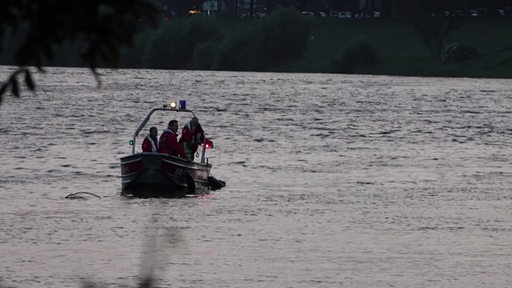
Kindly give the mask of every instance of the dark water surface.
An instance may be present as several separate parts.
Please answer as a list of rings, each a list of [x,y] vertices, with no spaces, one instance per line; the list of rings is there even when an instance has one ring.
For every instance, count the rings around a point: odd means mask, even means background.
[[[20,100],[8,96],[0,108],[0,260],[0,284],[17,287],[79,287],[82,278],[113,287],[136,286],[141,275],[152,270],[160,287],[507,287],[512,287],[512,148],[512,80],[383,77],[338,75],[137,70],[101,71],[103,84],[99,90],[89,70],[54,68],[37,75],[38,95],[25,94]],[[119,158],[130,153],[129,138],[150,109],[176,99],[187,99],[216,145],[210,157],[213,175],[227,182],[227,187],[207,197],[192,199],[127,199],[120,196]],[[66,199],[66,195],[79,192],[93,193],[102,199],[84,193],[82,201]],[[6,79],[9,69],[1,67],[0,77]],[[162,130],[164,121],[155,123]]]

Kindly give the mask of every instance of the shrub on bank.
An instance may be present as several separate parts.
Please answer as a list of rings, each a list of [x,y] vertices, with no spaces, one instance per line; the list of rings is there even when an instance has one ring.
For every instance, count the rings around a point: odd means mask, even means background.
[[[222,34],[218,24],[212,19],[201,16],[195,16],[185,21],[177,21],[161,26],[156,32],[152,32],[145,46],[143,62],[145,67],[149,68],[170,69],[179,69],[186,68],[192,60],[196,46],[211,41],[220,41]]]
[[[144,66],[143,59],[147,43],[151,37],[151,33],[141,33],[135,36],[134,41],[133,47],[129,48],[124,48],[121,53],[121,67],[130,68],[143,68]]]
[[[192,68],[202,70],[208,70],[213,69],[219,48],[219,44],[215,41],[211,41],[207,42],[200,43],[194,48]]]
[[[186,37],[184,26],[177,23],[171,23],[173,24],[164,25],[154,32],[149,32],[150,34],[145,44],[144,42],[145,47],[142,62],[143,60],[143,66],[148,68],[165,69],[171,69],[176,68],[188,53],[186,42],[184,41]]]
[[[249,64],[249,60],[254,59],[251,54],[254,50],[253,46],[257,44],[251,37],[249,33],[236,33],[229,36],[220,46],[217,52],[215,63],[213,69],[218,70],[231,70],[235,71],[248,70],[252,65]]]
[[[288,9],[283,9],[278,11],[276,16],[270,17],[263,22],[259,32],[258,38],[260,38],[261,48],[267,56],[268,64],[275,65],[279,65],[290,60],[295,60],[301,57],[306,50],[311,31],[311,24],[301,14],[294,10]]]
[[[504,58],[499,61],[498,66],[503,67],[507,67],[512,68],[512,56],[509,56]]]
[[[444,49],[442,55],[442,59],[441,57],[443,63],[458,63],[470,60],[476,60],[480,58],[481,54],[479,50],[469,45],[461,43],[454,43],[447,45]]]
[[[239,33],[232,34],[221,46],[216,63],[215,69],[226,70],[241,70],[262,71],[299,58],[302,56],[306,49],[310,35],[311,28],[309,22],[296,11],[289,9],[282,9],[271,16],[254,25],[243,30]]]
[[[365,38],[360,38],[348,43],[341,51],[332,57],[331,62],[334,72],[341,73],[355,73],[358,69],[378,64],[380,61],[378,54],[375,49]]]

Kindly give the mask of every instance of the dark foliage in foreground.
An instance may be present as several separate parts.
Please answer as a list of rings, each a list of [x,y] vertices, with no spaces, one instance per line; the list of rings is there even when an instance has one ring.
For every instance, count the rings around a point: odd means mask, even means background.
[[[158,10],[151,0],[136,0],[114,1],[107,0],[43,1],[17,0],[3,0],[0,5],[0,37],[4,41],[0,41],[0,53],[4,50],[3,43],[16,43],[10,64],[18,67],[0,87],[0,104],[4,94],[9,90],[14,96],[19,97],[20,93],[19,76],[23,76],[26,87],[33,91],[35,88],[30,71],[27,67],[33,66],[42,72],[44,66],[54,59],[58,47],[75,43],[80,43],[80,50],[79,54],[82,60],[92,71],[96,75],[96,68],[100,65],[111,67],[118,67],[121,48],[132,44],[134,36],[137,32],[137,28],[142,23],[154,24]]]

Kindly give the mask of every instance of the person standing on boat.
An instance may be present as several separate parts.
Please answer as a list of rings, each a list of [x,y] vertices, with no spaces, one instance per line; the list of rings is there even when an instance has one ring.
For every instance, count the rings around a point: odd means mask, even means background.
[[[142,144],[142,151],[145,152],[150,152],[157,153],[158,151],[158,130],[156,127],[152,127],[148,130],[150,134],[145,137]]]
[[[178,120],[171,120],[168,124],[168,128],[165,129],[161,135],[159,141],[158,147],[160,153],[165,153],[170,155],[177,156],[188,159],[183,149],[179,144],[177,138],[178,124]]]
[[[197,117],[194,117],[183,127],[181,137],[179,141],[183,148],[185,153],[189,159],[194,160],[194,155],[197,151],[198,147],[201,143],[204,143],[205,139],[204,132],[201,126]]]

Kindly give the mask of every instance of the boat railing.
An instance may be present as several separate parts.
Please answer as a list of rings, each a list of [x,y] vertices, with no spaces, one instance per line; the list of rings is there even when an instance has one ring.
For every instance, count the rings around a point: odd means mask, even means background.
[[[197,117],[196,116],[192,110],[176,108],[177,107],[172,107],[167,105],[163,105],[163,107],[159,108],[155,108],[150,111],[144,119],[139,125],[135,132],[131,141],[130,140],[132,147],[132,154],[135,154],[136,142],[136,138],[149,121],[152,115],[153,114],[157,111],[181,112],[186,112],[191,113],[193,117]]]

